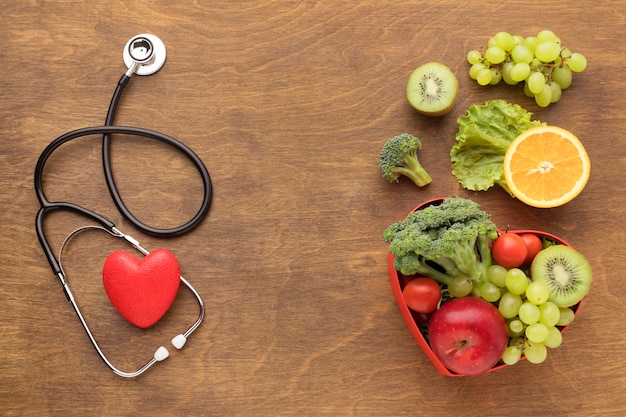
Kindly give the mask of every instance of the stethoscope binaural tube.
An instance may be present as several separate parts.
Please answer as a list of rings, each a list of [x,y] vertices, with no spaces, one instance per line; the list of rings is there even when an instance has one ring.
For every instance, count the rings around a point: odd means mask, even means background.
[[[212,197],[212,186],[209,173],[201,159],[188,147],[181,142],[165,134],[147,129],[129,126],[114,126],[113,122],[115,113],[124,89],[132,74],[147,75],[154,73],[162,66],[165,58],[165,50],[161,41],[153,35],[139,35],[129,41],[124,51],[124,59],[130,69],[121,78],[112,97],[104,126],[87,127],[68,132],[56,138],[43,150],[36,164],[34,175],[34,189],[40,205],[35,222],[37,236],[52,270],[61,283],[66,297],[73,307],[92,344],[102,359],[115,374],[125,377],[134,377],[143,373],[155,363],[168,357],[169,353],[165,347],[159,347],[149,361],[138,370],[130,372],[121,371],[112,364],[99,346],[80,310],[66,280],[60,259],[56,257],[46,237],[44,223],[46,215],[52,211],[63,210],[75,212],[97,223],[100,226],[87,226],[74,231],[65,241],[78,232],[87,229],[101,229],[116,237],[122,239],[146,256],[150,252],[142,247],[136,239],[122,232],[106,217],[73,203],[65,202],[52,202],[47,199],[43,186],[43,176],[46,162],[55,150],[71,140],[92,135],[102,135],[104,175],[111,195],[121,214],[140,231],[153,236],[166,237],[179,236],[195,228],[204,218],[208,212]],[[203,182],[204,192],[202,203],[198,211],[188,222],[175,228],[161,229],[146,225],[138,220],[125,205],[116,187],[110,162],[110,142],[112,134],[124,134],[157,140],[174,148],[188,158],[196,168]],[[199,305],[198,319],[184,332],[174,337],[171,343],[180,350],[186,342],[188,336],[196,330],[204,318],[204,305],[201,297],[192,285],[181,276],[180,280],[195,297]],[[128,56],[133,57],[129,62]]]

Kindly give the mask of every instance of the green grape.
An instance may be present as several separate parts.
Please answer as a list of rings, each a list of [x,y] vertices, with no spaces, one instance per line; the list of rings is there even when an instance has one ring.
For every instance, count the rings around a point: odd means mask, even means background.
[[[525,330],[525,335],[528,340],[532,342],[539,343],[543,343],[548,336],[549,331],[547,326],[542,323],[533,323],[535,324],[528,325]]]
[[[564,59],[564,60],[570,58],[572,54],[571,50],[568,48],[564,48],[561,50],[560,57]]]
[[[560,66],[553,69],[551,76],[552,80],[560,86],[562,90],[567,89],[571,85],[572,81],[572,71],[569,67],[565,66]]]
[[[535,305],[527,301],[520,306],[518,314],[519,318],[524,324],[531,325],[537,323],[540,319],[540,309]]]
[[[524,83],[524,94],[529,97],[532,98],[536,97],[534,96],[536,95],[531,92],[528,87],[528,83]]]
[[[547,356],[547,349],[544,343],[534,343],[529,341],[525,341],[523,349],[523,353],[528,361],[534,364],[538,364],[544,362]]]
[[[530,302],[536,305],[540,305],[546,303],[548,300],[550,293],[548,286],[544,282],[538,281],[532,281],[527,287],[525,293],[526,299]]]
[[[505,350],[502,355],[502,360],[505,364],[509,365],[513,365],[515,364],[520,360],[521,356],[521,349],[517,346],[508,346]]]
[[[548,331],[548,335],[545,341],[544,342],[545,345],[550,348],[554,348],[559,347],[562,343],[562,335],[560,331],[557,327],[550,327]]]
[[[467,278],[455,277],[450,282],[448,286],[448,291],[450,295],[457,298],[464,297],[470,294],[473,288],[473,285],[471,280]]]
[[[503,266],[496,264],[492,264],[494,265],[489,266],[486,272],[487,279],[498,287],[501,288],[505,288],[506,284],[505,278],[506,278],[507,269]]]
[[[587,66],[587,61],[585,56],[579,53],[572,53],[571,57],[567,60],[567,64],[570,69],[574,72],[581,72],[585,70]]]
[[[547,107],[551,103],[551,99],[552,91],[549,85],[545,84],[543,89],[541,93],[535,95],[535,100],[538,106],[543,107]]]
[[[516,337],[520,336],[524,333],[526,325],[519,319],[515,318],[508,322],[508,332],[510,337]]]
[[[513,35],[513,40],[514,38],[515,45],[520,45],[524,43],[524,37],[520,35]]]
[[[544,41],[539,43],[538,43],[534,51],[535,55],[541,62],[548,63],[555,61],[559,55],[561,49],[559,44],[553,41]]]
[[[538,71],[532,71],[528,77],[527,82],[530,91],[534,94],[539,94],[543,91],[545,84],[545,78],[544,74]]]
[[[482,71],[481,70],[486,68],[485,64],[483,63],[476,63],[471,66],[469,70],[469,76],[474,80],[478,79],[477,78],[478,72]]]
[[[555,103],[559,101],[562,95],[562,91],[560,86],[559,84],[555,82],[550,82],[549,85],[552,91],[551,92],[551,103]]]
[[[555,42],[560,42],[559,38],[557,37],[553,31],[549,30],[543,30],[538,33],[536,37],[539,43],[540,42],[550,41]]]
[[[473,65],[478,63],[483,61],[482,60],[483,56],[482,56],[481,52],[480,52],[476,50],[472,50],[468,52],[467,56],[467,60],[469,64]]]
[[[516,45],[515,40],[512,35],[507,32],[499,32],[494,36],[494,40],[496,44],[497,45],[505,51],[509,51]]]
[[[484,86],[488,85],[491,81],[493,76],[491,70],[488,68],[484,68],[479,71],[476,76],[476,81],[477,81],[479,85]]]
[[[538,41],[537,37],[533,36],[529,36],[525,38],[524,39],[523,45],[524,45],[530,50],[534,52],[535,49],[538,43]]]
[[[492,302],[496,302],[500,298],[501,294],[500,289],[494,284],[490,282],[485,282],[480,285],[479,290],[481,298],[485,299],[487,301]]]
[[[485,58],[490,62],[494,64],[498,64],[503,62],[506,56],[506,53],[504,49],[503,49],[499,46],[493,46],[486,49],[485,54]]]
[[[490,37],[487,43],[487,47],[497,46],[495,39],[495,37]]]
[[[530,72],[530,68],[529,64],[525,63],[516,63],[512,68],[510,74],[510,78],[514,81],[519,82],[525,80],[529,76]]]
[[[560,318],[560,310],[558,306],[552,302],[548,301],[539,306],[538,309],[540,313],[539,321],[544,324],[548,327],[552,327],[556,326]]]
[[[529,64],[533,58],[533,52],[526,46],[521,44],[513,47],[511,51],[511,57],[515,63],[525,63]]]
[[[492,78],[490,82],[488,83],[491,85],[497,85],[502,79],[502,74],[500,70],[497,68],[493,67],[489,69],[492,73]]]
[[[511,319],[517,316],[519,309],[523,302],[521,296],[510,292],[506,292],[500,296],[500,300],[498,304],[498,309],[502,315],[506,319]]]
[[[510,61],[503,63],[501,70],[502,78],[506,84],[510,85],[514,85],[518,83],[510,78],[512,77],[510,75],[512,69],[515,64],[511,61]]]
[[[559,309],[560,313],[560,317],[557,323],[555,324],[558,326],[566,326],[570,324],[574,321],[575,315],[574,311],[571,308],[567,307],[560,307]]]
[[[528,278],[525,273],[521,269],[517,268],[512,268],[507,271],[505,279],[506,287],[508,290],[510,292],[517,295],[523,294],[526,290],[528,286]]]

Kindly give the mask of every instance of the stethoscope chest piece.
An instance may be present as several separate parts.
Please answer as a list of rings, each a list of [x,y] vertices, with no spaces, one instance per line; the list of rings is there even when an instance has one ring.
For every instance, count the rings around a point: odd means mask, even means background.
[[[124,48],[123,57],[125,64],[131,71],[138,75],[151,75],[158,71],[164,64],[166,57],[166,49],[164,44],[157,36],[150,34],[141,34],[134,37],[128,41]]]

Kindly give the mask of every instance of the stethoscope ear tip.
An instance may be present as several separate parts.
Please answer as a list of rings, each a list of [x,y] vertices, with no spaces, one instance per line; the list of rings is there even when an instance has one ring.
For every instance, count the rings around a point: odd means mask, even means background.
[[[155,351],[154,358],[157,361],[162,361],[169,357],[169,351],[163,346],[161,346]]]
[[[138,75],[150,75],[158,71],[164,64],[166,57],[166,51],[164,43],[156,36],[151,34],[139,34],[130,39],[124,47],[123,56],[124,61],[131,74],[134,73]]]
[[[175,348],[180,350],[185,344],[187,340],[187,339],[183,334],[179,334],[172,339],[172,343]]]

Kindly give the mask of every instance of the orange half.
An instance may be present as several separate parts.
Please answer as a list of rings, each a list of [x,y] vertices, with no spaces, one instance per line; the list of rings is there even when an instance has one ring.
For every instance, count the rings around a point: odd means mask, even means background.
[[[538,126],[525,131],[512,142],[507,151],[504,160],[504,176],[511,193],[520,200],[531,206],[543,208],[557,207],[570,201],[582,191],[588,181],[590,173],[590,162],[587,152],[578,138],[567,130],[554,126]]]

